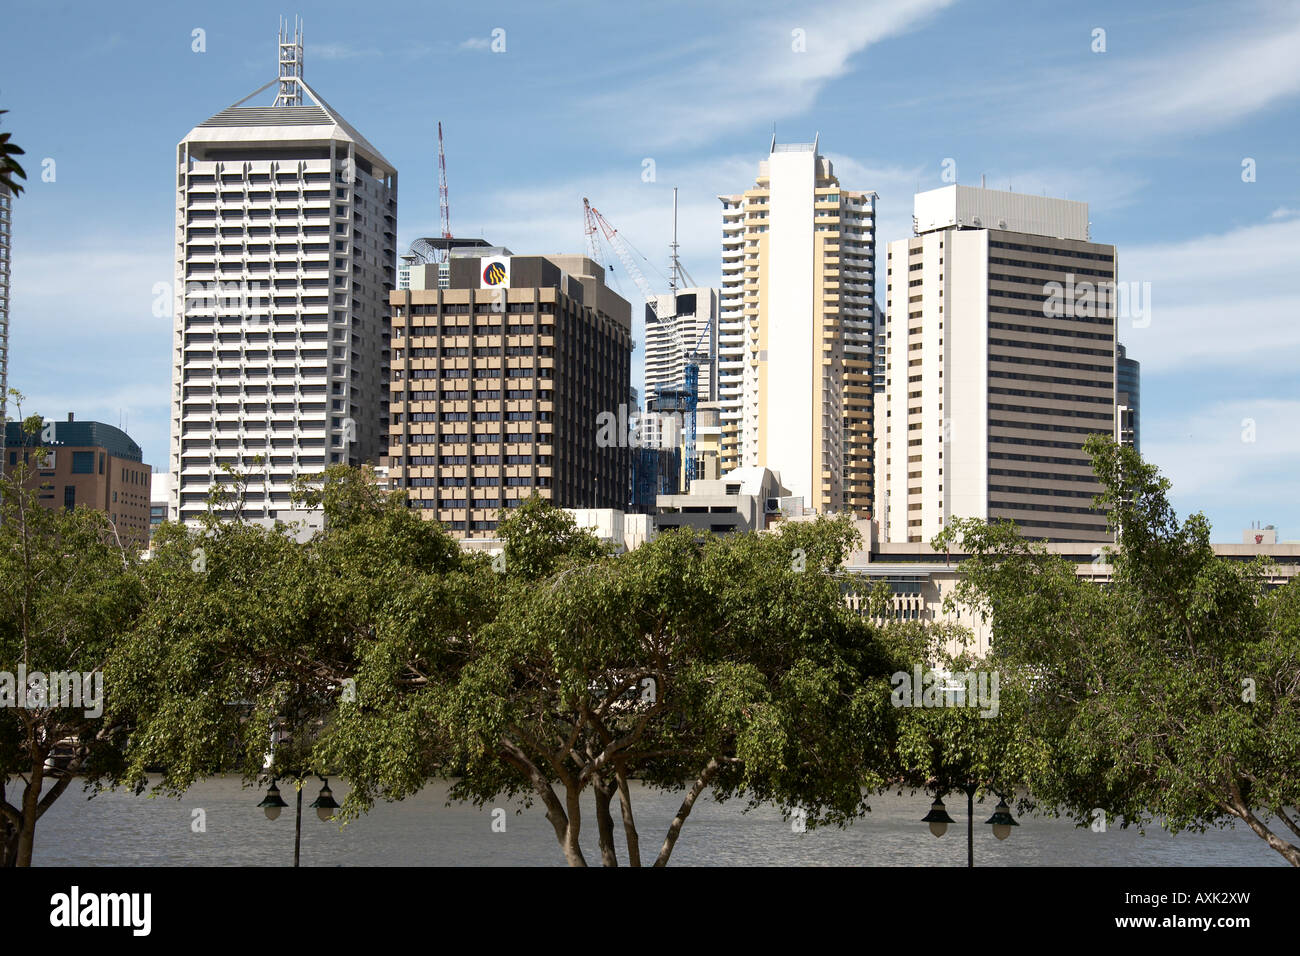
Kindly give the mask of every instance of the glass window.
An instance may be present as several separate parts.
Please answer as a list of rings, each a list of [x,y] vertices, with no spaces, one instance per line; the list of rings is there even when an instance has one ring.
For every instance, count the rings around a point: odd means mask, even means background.
[[[95,458],[96,453],[92,451],[74,451],[72,455],[72,474],[94,474]]]

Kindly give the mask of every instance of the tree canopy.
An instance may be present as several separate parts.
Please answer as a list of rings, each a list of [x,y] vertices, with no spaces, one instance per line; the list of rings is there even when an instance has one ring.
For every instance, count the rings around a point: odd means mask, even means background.
[[[1242,822],[1293,865],[1300,865],[1300,815],[1300,623],[1296,581],[1268,590],[1263,559],[1245,562],[1215,557],[1203,514],[1179,522],[1168,500],[1170,483],[1132,449],[1096,435],[1086,444],[1104,490],[1095,503],[1107,511],[1117,538],[1110,582],[1102,586],[1079,578],[1070,562],[1019,536],[1014,526],[958,519],[935,540],[936,547],[970,552],[958,593],[962,600],[993,615],[993,659],[1024,667],[1033,679],[1032,718],[1024,724],[1043,756],[1027,768],[1026,780],[1037,802],[1088,823],[1100,814],[1142,824],[1156,816],[1172,833]]]

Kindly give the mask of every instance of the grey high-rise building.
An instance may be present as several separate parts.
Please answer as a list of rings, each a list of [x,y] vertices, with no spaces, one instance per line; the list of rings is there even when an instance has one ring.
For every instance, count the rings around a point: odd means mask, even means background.
[[[1117,343],[1116,380],[1116,395],[1119,439],[1122,444],[1131,444],[1134,449],[1140,453],[1140,362],[1127,357],[1125,346]]]
[[[0,422],[6,416],[8,383],[7,374],[9,351],[10,290],[10,259],[12,203],[12,197],[7,187],[0,185]]]

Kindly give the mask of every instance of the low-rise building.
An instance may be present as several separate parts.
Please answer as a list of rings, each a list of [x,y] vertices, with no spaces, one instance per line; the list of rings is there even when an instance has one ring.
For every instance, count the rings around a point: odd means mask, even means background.
[[[780,474],[764,467],[739,468],[718,479],[712,480],[698,479],[692,482],[688,495],[660,495],[657,500],[658,513],[655,518],[656,531],[689,526],[699,532],[726,533],[763,530],[772,521],[795,510],[802,512],[801,501],[791,498],[788,490],[781,483]]]
[[[141,447],[119,428],[100,422],[77,422],[70,412],[66,422],[47,422],[39,436],[24,432],[21,422],[5,423],[4,473],[24,463],[31,468],[24,486],[37,491],[41,507],[71,509],[81,504],[107,513],[123,543],[143,549],[148,545],[152,494],[150,466],[143,463]],[[44,461],[39,463],[34,454],[39,447],[47,452]]]

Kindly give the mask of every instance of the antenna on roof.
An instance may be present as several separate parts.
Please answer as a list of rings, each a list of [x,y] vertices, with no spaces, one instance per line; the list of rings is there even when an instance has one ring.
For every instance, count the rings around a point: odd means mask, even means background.
[[[680,265],[678,251],[679,246],[677,238],[678,187],[673,187],[673,227],[670,260],[670,292],[675,298],[677,290]]]
[[[300,20],[295,14],[292,38],[288,32],[288,23],[284,16],[280,18],[278,38],[279,91],[274,106],[302,106],[303,49],[303,28]]]

